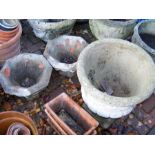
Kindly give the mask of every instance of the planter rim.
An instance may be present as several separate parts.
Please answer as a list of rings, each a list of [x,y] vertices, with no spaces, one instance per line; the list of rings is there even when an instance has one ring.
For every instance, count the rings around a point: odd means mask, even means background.
[[[89,22],[94,21],[103,21],[105,25],[106,24],[110,26],[126,26],[132,24],[134,24],[137,20],[138,19],[133,19],[125,21],[115,21],[108,19],[90,19]]]
[[[117,39],[107,38],[105,39],[99,40],[92,43],[87,46],[80,55],[78,59],[77,68],[77,73],[79,80],[81,84],[81,87],[92,90],[92,91],[88,92],[93,96],[97,96],[101,99],[99,100],[105,100],[103,99],[107,98],[107,100],[111,100],[111,105],[118,107],[118,106],[123,107],[133,106],[141,102],[147,98],[152,94],[155,87],[155,66],[153,61],[149,54],[144,50],[140,47],[134,44],[124,40],[120,39]],[[107,44],[105,43],[113,43],[124,44],[124,43],[128,46],[136,49],[140,52],[138,53],[143,53],[147,58],[152,68],[152,77],[150,87],[142,93],[136,96],[126,97],[120,97],[108,95],[106,92],[102,92],[95,87],[89,80],[87,77],[87,75],[84,68],[84,63],[83,61],[85,57],[89,52],[89,49],[93,48],[95,46],[103,44]],[[100,103],[103,104],[105,103]]]
[[[36,19],[28,19],[28,21],[33,28],[35,29],[48,30],[48,29],[51,30],[49,29],[61,28],[68,25],[72,23],[73,24],[77,21],[74,19],[66,19],[62,21],[56,22],[46,22],[42,20]]]

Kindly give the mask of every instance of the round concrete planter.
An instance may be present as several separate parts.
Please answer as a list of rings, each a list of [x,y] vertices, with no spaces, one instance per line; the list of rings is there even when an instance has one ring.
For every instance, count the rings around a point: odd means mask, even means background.
[[[29,132],[33,135],[37,135],[38,133],[37,129],[34,123],[31,118],[22,113],[14,111],[9,111],[5,112],[1,112],[0,115],[0,135],[6,135],[4,134],[12,135],[14,132],[11,131],[14,124],[14,128],[16,123],[16,130],[18,127],[18,130],[22,130],[22,133],[25,134],[29,134]],[[27,131],[25,132],[27,133],[23,132],[23,127],[24,125],[24,130]],[[17,127],[17,123],[19,124],[20,122],[20,126]],[[17,133],[16,134],[17,136]]]
[[[53,39],[61,35],[70,33],[76,21],[76,20],[71,19],[69,20],[59,20],[61,21],[57,20],[58,21],[54,20],[49,20],[51,21],[45,20],[40,20],[32,19],[27,21],[29,22],[29,23],[33,29],[33,31],[37,37],[45,41],[46,42],[51,39]]]
[[[124,40],[118,39],[105,39],[103,40],[94,42],[86,47],[80,55],[78,60],[77,67],[77,73],[79,80],[81,84],[82,97],[89,108],[95,113],[103,117],[119,118],[120,117],[126,115],[132,111],[136,104],[140,103],[149,97],[152,93],[155,87],[155,67],[153,61],[149,55],[142,49],[136,45]]]
[[[44,54],[44,55],[52,66],[57,70],[63,75],[68,77],[72,77],[76,72],[76,64],[78,57],[81,52],[87,45],[87,43],[83,38],[75,36],[70,36],[64,35],[62,36],[61,36],[52,40],[49,40],[46,47]]]
[[[7,60],[2,69],[0,72],[0,82],[5,92],[12,95],[16,95],[16,96],[29,98],[37,94],[48,85],[50,78],[52,70],[52,68],[45,58],[41,55],[25,53],[26,54],[21,54],[12,58]]]
[[[18,27],[11,31],[4,31],[0,30],[0,65],[1,65],[8,59],[14,56],[19,54],[20,52],[20,39],[22,32],[22,28],[20,23],[18,21]]]
[[[155,21],[155,20],[147,20],[143,21],[136,25],[136,27],[134,29],[134,33],[132,37],[132,42],[138,45],[144,49],[151,55],[155,62]],[[147,36],[147,35],[151,35],[152,36]],[[154,40],[151,39],[153,39],[154,37]]]
[[[100,40],[106,38],[116,38],[125,39],[131,35],[132,35],[134,27],[136,24],[136,20],[117,21],[113,20],[104,19],[100,20],[102,19],[91,19],[93,20],[89,20],[89,25],[92,33],[96,38]]]

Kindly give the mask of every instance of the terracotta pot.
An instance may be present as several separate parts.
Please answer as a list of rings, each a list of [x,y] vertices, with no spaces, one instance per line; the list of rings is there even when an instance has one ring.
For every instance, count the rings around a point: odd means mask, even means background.
[[[7,131],[7,135],[31,135],[31,132],[30,131],[24,124],[20,123],[14,123],[10,125]]]
[[[3,38],[2,40],[0,39],[0,65],[1,65],[8,59],[14,56],[19,54],[20,52],[20,39],[22,32],[22,28],[20,23],[19,22],[18,28],[14,30],[13,31],[11,34],[9,34],[8,30],[5,35],[4,36],[4,37],[0,37],[0,38]],[[13,36],[8,40],[7,41],[7,37],[10,35]],[[2,36],[4,35],[1,35],[2,31],[0,31],[0,35],[1,36]],[[15,36],[14,34],[15,32]]]
[[[0,30],[0,41],[8,41],[13,37],[16,35],[19,30],[19,25],[18,27],[11,31],[6,31]]]
[[[14,123],[22,123],[23,125],[29,129],[32,135],[37,135],[38,133],[37,129],[34,123],[31,118],[30,118],[22,113],[17,112],[13,111],[8,111],[6,112],[1,112],[0,115],[0,134],[3,135],[7,133],[8,129],[10,126],[11,125]]]
[[[83,109],[68,96],[67,94],[63,93],[45,105],[45,112],[46,112],[53,127],[57,133],[71,135],[78,135],[76,134],[85,135],[91,135],[97,127],[98,126],[98,122],[92,117]]]

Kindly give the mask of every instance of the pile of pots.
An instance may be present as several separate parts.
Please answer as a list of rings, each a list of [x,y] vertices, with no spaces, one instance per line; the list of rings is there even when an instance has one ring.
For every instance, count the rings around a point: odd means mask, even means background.
[[[0,65],[1,65],[8,59],[14,56],[19,54],[20,52],[20,38],[22,33],[22,29],[21,25],[18,20],[7,20],[1,19],[0,22]]]
[[[6,112],[1,112],[0,115],[0,135],[37,135],[38,133],[38,132],[34,123],[31,118],[30,118],[24,114],[19,112],[13,111],[8,111]]]
[[[28,98],[37,94],[47,86],[50,80],[52,69],[53,68],[61,74],[70,78],[77,73],[78,78],[81,84],[82,97],[85,103],[91,111],[102,117],[118,118],[126,115],[130,113],[136,105],[142,102],[151,96],[155,88],[155,66],[150,54],[153,58],[155,54],[155,46],[147,42],[146,36],[151,35],[155,35],[155,20],[144,20],[137,24],[137,20],[116,20],[89,20],[90,28],[93,34],[98,40],[88,45],[88,43],[82,38],[77,36],[63,35],[71,31],[76,20],[28,20],[36,36],[47,42],[47,44],[43,55],[31,54],[21,54],[12,58],[9,58],[19,53],[20,49],[20,44],[21,26],[18,21],[7,24],[7,21],[1,21],[1,29],[0,33],[5,32],[5,35],[0,35],[0,61],[7,60],[0,72],[0,82],[5,92],[20,97],[24,97]],[[99,123],[94,120],[79,107],[65,94],[62,94],[46,104],[45,111],[49,118],[50,123],[54,124],[55,130],[60,134],[78,134],[74,131],[61,120],[57,114],[57,110],[65,110],[69,113],[71,113],[73,118],[78,120],[80,117],[83,121],[81,127],[85,129],[81,134],[95,134],[95,130]],[[10,124],[5,131],[6,134],[12,133],[13,129],[20,127],[24,134],[31,134],[21,122],[15,122]],[[132,43],[122,39],[127,39],[132,36]],[[5,50],[1,50],[1,46],[6,47]],[[73,108],[76,115],[72,113]],[[94,124],[90,121],[91,120],[95,121]],[[90,120],[86,120],[88,116]],[[84,126],[88,124],[86,129]]]

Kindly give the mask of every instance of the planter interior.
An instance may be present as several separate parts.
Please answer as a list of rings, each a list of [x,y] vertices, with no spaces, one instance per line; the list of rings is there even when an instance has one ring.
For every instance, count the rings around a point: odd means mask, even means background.
[[[133,52],[129,52],[129,48],[127,50],[125,46],[121,48],[119,44],[117,47],[117,43],[111,44],[110,43],[106,45],[101,45],[97,47],[97,46],[91,49],[90,50],[91,55],[86,56],[85,63],[86,63],[85,68],[84,68],[88,77],[88,78],[95,87],[99,90],[105,92],[110,93],[110,95],[118,97],[129,97],[139,95],[137,94],[142,93],[145,88],[145,86],[150,83],[149,82],[150,76],[149,78],[150,73],[145,71],[148,71],[147,67],[149,67],[149,64],[144,65],[142,69],[140,66],[142,65],[143,61],[141,61],[142,56],[137,53],[133,54]],[[139,70],[137,73],[137,69]]]
[[[13,85],[16,85],[22,87],[28,88],[38,83],[41,77],[40,75],[42,75],[43,71],[43,70],[39,68],[39,62],[31,61],[22,61],[18,62],[12,65],[11,70],[10,80]]]
[[[98,122],[95,120],[85,111],[68,96],[64,93],[63,93],[45,105],[47,112],[50,114],[54,121],[50,121],[54,123],[55,124],[56,122],[65,133],[66,131],[66,134],[92,134],[98,125]]]
[[[155,25],[155,21],[149,21],[151,22],[147,21],[149,22],[145,22],[141,24],[140,25],[138,29],[138,31],[139,35],[143,42],[149,46],[150,48],[155,49],[155,31],[154,29]]]

